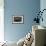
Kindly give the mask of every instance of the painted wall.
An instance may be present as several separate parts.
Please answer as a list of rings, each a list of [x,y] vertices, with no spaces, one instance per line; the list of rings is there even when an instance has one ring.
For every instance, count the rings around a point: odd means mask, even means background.
[[[4,0],[0,0],[0,42],[4,41]]]
[[[46,9],[46,0],[40,0],[40,10],[43,11],[41,10]],[[45,26],[46,26],[46,19],[45,21],[46,17],[46,11],[44,11],[42,16],[44,20],[43,23],[41,20],[40,25]]]
[[[4,12],[4,15],[5,19],[4,17],[5,23],[4,22],[5,26],[4,24],[5,28],[4,31],[5,29],[5,40],[10,41],[17,41],[21,38],[25,36],[30,30],[31,32],[32,26],[32,22],[34,17],[36,17],[36,14],[35,13],[39,11],[40,7],[40,0],[7,0],[3,1],[5,2]],[[18,15],[24,15],[24,24],[12,24],[12,17],[13,15],[17,16]]]

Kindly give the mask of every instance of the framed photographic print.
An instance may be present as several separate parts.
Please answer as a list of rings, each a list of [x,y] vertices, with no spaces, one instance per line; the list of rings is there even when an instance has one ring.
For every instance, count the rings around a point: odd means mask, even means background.
[[[13,16],[12,19],[12,23],[15,24],[23,24],[24,22],[24,16]]]

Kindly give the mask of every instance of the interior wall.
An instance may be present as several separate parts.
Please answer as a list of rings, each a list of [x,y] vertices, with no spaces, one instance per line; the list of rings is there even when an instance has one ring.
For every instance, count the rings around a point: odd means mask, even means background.
[[[17,41],[21,38],[23,38],[30,30],[31,32],[32,26],[32,22],[35,16],[36,17],[37,16],[36,13],[37,12],[40,10],[40,0],[7,0],[3,1],[5,2],[4,6],[5,4],[4,9],[4,21],[5,19],[4,24],[5,28],[4,29],[5,40],[10,41]],[[24,15],[24,24],[12,24],[12,17],[13,15],[17,16],[22,15]]]
[[[46,27],[46,10],[44,10],[42,17],[43,17],[43,23],[41,20],[40,25],[41,25]],[[46,0],[41,0],[40,3],[41,1],[40,6],[41,12],[43,9],[46,9]]]
[[[0,42],[3,42],[4,40],[4,0],[0,0]]]

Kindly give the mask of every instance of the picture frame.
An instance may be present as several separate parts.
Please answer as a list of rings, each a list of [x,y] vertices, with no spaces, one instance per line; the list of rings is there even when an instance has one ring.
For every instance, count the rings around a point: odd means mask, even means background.
[[[12,16],[12,23],[15,24],[23,24],[24,22],[24,16]]]

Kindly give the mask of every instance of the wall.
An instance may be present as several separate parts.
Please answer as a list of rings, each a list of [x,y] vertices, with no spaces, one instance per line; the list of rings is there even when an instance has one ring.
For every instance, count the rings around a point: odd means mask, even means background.
[[[4,0],[0,0],[0,42],[4,41]]]
[[[4,23],[5,29],[4,28],[5,32],[5,40],[10,41],[17,41],[21,38],[25,36],[30,30],[31,32],[32,26],[32,22],[34,17],[36,17],[36,14],[35,13],[39,11],[40,7],[40,0],[5,0],[4,3],[5,1],[4,14],[4,21],[5,19]],[[13,15],[17,16],[18,15],[24,15],[24,24],[12,24],[12,17]]]
[[[40,25],[45,26],[46,26],[46,19],[45,21],[46,17],[46,10],[43,12],[42,18],[43,16],[43,23],[41,20]],[[41,0],[40,3],[40,7],[41,11],[44,9],[46,9],[46,4],[46,0]]]

